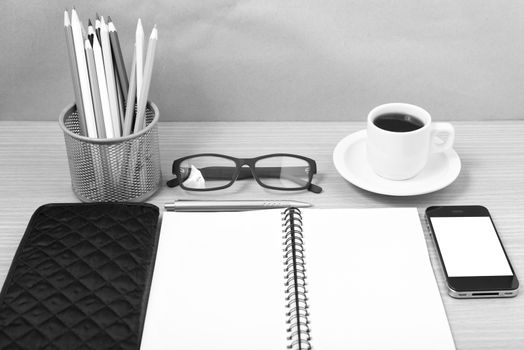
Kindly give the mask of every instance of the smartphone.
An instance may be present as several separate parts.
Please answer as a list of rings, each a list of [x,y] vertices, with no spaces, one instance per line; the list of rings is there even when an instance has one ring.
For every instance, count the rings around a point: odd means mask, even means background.
[[[476,298],[513,297],[517,295],[519,283],[500,239],[488,210],[482,206],[433,206],[426,209],[426,216],[430,232],[433,236],[446,277],[449,295],[456,298]]]

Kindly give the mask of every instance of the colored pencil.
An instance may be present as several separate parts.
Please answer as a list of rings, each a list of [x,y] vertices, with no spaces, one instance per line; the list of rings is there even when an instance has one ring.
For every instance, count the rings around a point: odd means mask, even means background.
[[[135,110],[136,90],[136,49],[133,53],[133,58],[131,68],[131,73],[129,87],[126,99],[126,105],[124,122],[123,135],[126,136],[130,135],[133,129],[134,114]]]
[[[140,91],[142,90],[143,82],[143,72],[144,64],[143,59],[144,55],[143,50],[144,52],[144,31],[142,25],[140,17],[138,20],[135,36],[136,63],[136,67],[137,91],[137,100],[140,104]]]
[[[70,69],[72,78],[76,105],[78,117],[79,125],[80,135],[85,136],[87,135],[87,128],[85,120],[85,116],[83,107],[82,96],[80,85],[79,76],[77,65],[76,56],[74,46],[72,30],[68,12],[65,9],[64,14],[64,25],[66,40],[68,51]]]
[[[92,89],[91,89],[93,101],[94,111],[96,121],[98,137],[101,138],[106,138],[103,110],[102,109],[100,93],[93,50],[89,39],[85,39],[85,48],[90,81]]]
[[[121,126],[119,112],[118,102],[114,72],[112,56],[111,52],[109,36],[107,26],[104,21],[104,17],[100,17],[101,27],[101,42],[107,86],[110,106],[111,110],[111,115],[114,133],[114,137],[121,137]]]
[[[121,88],[119,80],[116,77],[117,75],[116,68],[114,72],[116,84],[116,92],[119,111],[120,123],[121,123],[122,133],[123,134],[124,121],[125,113],[125,105],[122,88]]]
[[[142,88],[140,92],[140,96],[137,111],[137,117],[135,122],[134,131],[135,133],[145,127],[145,114],[151,79],[155,54],[156,47],[158,36],[158,32],[156,26],[152,30],[149,41],[146,60],[144,68],[144,75],[143,84]]]
[[[118,75],[118,79],[121,87],[121,91],[125,94],[128,90],[129,83],[128,78],[119,40],[118,33],[115,27],[113,22],[109,16],[108,18],[108,28],[110,39],[111,46],[115,63],[116,63],[116,68]]]
[[[113,125],[111,115],[111,111],[107,87],[103,57],[101,46],[96,35],[95,35],[93,39],[93,50],[97,75],[99,93],[100,93],[102,109],[104,118],[105,133],[107,138],[113,138],[115,137]]]
[[[76,10],[73,8],[71,18],[71,24],[74,42],[74,45],[77,63],[81,91],[87,131],[87,136],[94,138],[98,137],[91,95],[91,90],[84,48],[84,43],[81,25]]]

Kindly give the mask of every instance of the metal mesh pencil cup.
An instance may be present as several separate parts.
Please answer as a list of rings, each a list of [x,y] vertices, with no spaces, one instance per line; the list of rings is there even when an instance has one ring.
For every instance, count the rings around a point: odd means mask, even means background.
[[[158,142],[158,127],[159,111],[154,103],[149,102],[146,111],[146,127],[139,132],[128,136],[109,139],[98,139],[85,137],[80,135],[78,115],[74,104],[64,109],[59,118],[59,122],[64,134],[73,191],[78,198],[85,202],[112,201],[126,201],[139,202],[145,200],[157,191],[161,183],[161,172]]]

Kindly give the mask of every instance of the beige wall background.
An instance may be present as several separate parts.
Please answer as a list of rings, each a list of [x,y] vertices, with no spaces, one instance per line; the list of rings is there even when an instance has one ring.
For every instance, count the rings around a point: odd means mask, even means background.
[[[0,5],[1,31],[0,68],[0,120],[56,120],[60,112],[73,98],[63,27],[63,10],[75,5],[83,22],[95,17],[95,12],[112,17],[118,30],[127,65],[131,63],[136,21],[141,16],[148,36],[154,23],[159,27],[159,39],[150,98],[158,104],[163,121],[296,120],[362,120],[373,106],[388,102],[408,102],[423,106],[438,120],[524,119],[524,1],[482,0],[425,1],[271,0],[225,0],[83,1],[75,4],[68,1],[29,1],[1,0]]]

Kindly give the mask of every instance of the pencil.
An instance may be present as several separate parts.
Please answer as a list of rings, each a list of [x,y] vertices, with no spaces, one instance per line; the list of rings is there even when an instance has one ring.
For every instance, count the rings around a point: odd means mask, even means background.
[[[101,26],[101,43],[104,62],[105,73],[110,106],[111,110],[111,115],[114,133],[115,137],[121,137],[121,126],[119,112],[117,95],[113,64],[109,38],[107,26],[104,21],[103,17],[100,18]]]
[[[84,49],[84,43],[81,26],[76,10],[72,8],[71,24],[72,30],[79,77],[80,86],[82,97],[87,132],[87,136],[94,138],[98,137],[97,133],[96,124],[91,95],[91,90],[87,68]]]
[[[154,60],[157,40],[158,38],[158,33],[155,25],[152,31],[149,40],[146,60],[144,68],[144,75],[143,84],[142,88],[140,92],[140,97],[137,110],[137,117],[135,122],[134,131],[135,133],[141,129],[145,126],[145,113],[149,91],[151,79]]]
[[[108,27],[110,39],[111,46],[114,58],[116,64],[116,68],[118,75],[118,79],[121,87],[121,91],[125,93],[128,91],[128,87],[129,83],[124,61],[119,40],[118,33],[111,18],[108,15]]]
[[[91,90],[93,100],[94,112],[96,121],[98,137],[101,138],[106,138],[104,119],[102,108],[96,69],[93,50],[89,39],[85,39],[85,49],[89,74],[90,81],[92,89]]]
[[[123,136],[127,136],[131,134],[133,126],[134,114],[135,109],[136,89],[136,48],[133,53],[133,58],[131,68],[131,73],[129,87],[126,99],[126,104],[123,133]]]
[[[76,56],[74,48],[73,37],[71,25],[68,12],[65,9],[64,14],[64,26],[67,46],[69,58],[69,62],[71,74],[73,82],[74,93],[78,116],[80,135],[85,136],[87,135],[85,117],[83,106],[82,97],[80,86],[79,76],[77,67]]]
[[[144,55],[143,51],[144,41],[144,33],[140,17],[138,20],[135,36],[136,64],[137,93],[137,102],[140,103],[140,92],[142,88],[143,82],[143,70],[144,64],[143,59]]]
[[[105,133],[107,138],[114,138],[115,136],[112,122],[110,105],[105,74],[104,64],[102,50],[100,44],[96,35],[93,38],[93,50],[95,62],[98,84],[99,91],[101,100],[102,110],[104,118]]]

